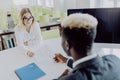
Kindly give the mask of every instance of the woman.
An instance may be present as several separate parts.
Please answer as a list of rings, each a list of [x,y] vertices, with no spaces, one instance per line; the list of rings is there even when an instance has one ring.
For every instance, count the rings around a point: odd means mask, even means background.
[[[23,8],[20,13],[20,24],[15,27],[15,35],[16,37],[17,45],[23,48],[24,48],[25,52],[29,57],[33,57],[36,51],[39,49],[40,43],[42,39],[40,27],[38,23],[36,22],[35,21],[35,20],[29,8]]]

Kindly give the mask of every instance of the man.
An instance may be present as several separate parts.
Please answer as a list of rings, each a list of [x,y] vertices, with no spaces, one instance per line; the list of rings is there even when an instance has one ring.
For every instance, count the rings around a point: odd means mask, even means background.
[[[72,57],[74,59],[70,61],[68,61],[68,63],[71,65],[68,65],[74,69],[72,71],[68,73],[68,70],[67,70],[57,79],[55,80],[120,80],[120,59],[113,55],[109,55],[102,57],[100,57],[96,54],[91,52],[92,47],[96,34],[96,28],[98,23],[96,18],[88,14],[85,14],[77,13],[69,16],[63,21],[62,26],[60,33],[62,38],[62,46],[64,50],[67,54],[67,55]],[[59,61],[64,62],[66,63],[68,59],[57,53],[54,59],[59,62]]]

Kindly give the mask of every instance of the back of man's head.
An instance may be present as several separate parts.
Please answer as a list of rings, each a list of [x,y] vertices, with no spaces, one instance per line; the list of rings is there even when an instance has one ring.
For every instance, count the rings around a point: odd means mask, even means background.
[[[96,29],[98,22],[96,18],[91,15],[87,14],[75,13],[76,14],[72,14],[69,16],[63,21],[61,25],[62,27],[62,36],[65,40],[69,41],[70,45],[72,46],[76,53],[84,53],[81,55],[90,55],[88,54],[91,50],[92,44],[95,38],[96,34]]]

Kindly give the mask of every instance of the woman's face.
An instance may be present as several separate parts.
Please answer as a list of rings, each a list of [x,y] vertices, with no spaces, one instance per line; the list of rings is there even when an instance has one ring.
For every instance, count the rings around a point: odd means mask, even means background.
[[[33,17],[30,13],[25,13],[23,16],[23,22],[25,25],[26,26],[31,26],[34,18]]]

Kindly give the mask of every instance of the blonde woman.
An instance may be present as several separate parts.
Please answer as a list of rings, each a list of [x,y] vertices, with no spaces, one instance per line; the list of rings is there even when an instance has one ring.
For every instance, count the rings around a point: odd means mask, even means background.
[[[26,55],[30,56],[28,57],[33,57],[37,50],[39,49],[40,43],[42,39],[40,27],[39,25],[35,20],[29,8],[23,8],[20,13],[20,21],[19,26],[18,24],[15,28],[15,33],[17,44],[17,46],[19,46],[25,50]]]

